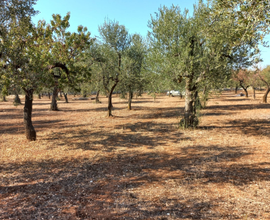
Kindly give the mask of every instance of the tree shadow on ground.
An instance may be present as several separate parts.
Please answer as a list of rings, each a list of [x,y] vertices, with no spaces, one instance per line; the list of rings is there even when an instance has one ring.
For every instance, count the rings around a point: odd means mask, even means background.
[[[251,100],[247,98],[243,98],[235,99],[237,98],[233,99],[226,98],[222,99],[222,101],[235,102],[247,101]],[[235,96],[233,97],[238,97],[236,96]]]
[[[0,134],[8,134],[17,135],[21,134],[25,132],[23,121],[23,116],[20,117],[21,121],[11,122],[10,122],[7,124],[2,125],[0,128]],[[67,121],[65,120],[56,120],[50,119],[52,120],[35,120],[34,118],[32,119],[33,125],[34,127],[37,132],[42,129],[52,128],[56,128],[60,126],[66,127],[64,126],[67,125]],[[43,114],[44,117],[47,114]]]
[[[184,110],[184,108],[183,107],[167,108],[149,108],[151,107],[145,108],[144,106],[143,110],[146,110],[150,112],[150,113],[141,115],[137,114],[139,115],[135,116],[136,117],[140,119],[152,119],[167,118],[171,118],[180,117],[182,114]]]
[[[114,126],[113,130],[111,132],[103,131],[100,126],[98,131],[93,131],[86,129],[82,129],[80,125],[80,129],[72,130],[72,135],[66,131],[63,131],[54,133],[54,136],[44,138],[44,140],[50,141],[57,140],[57,146],[70,146],[75,149],[92,150],[100,150],[100,147],[104,148],[104,151],[109,152],[116,150],[118,148],[125,147],[130,149],[140,147],[144,145],[151,149],[152,149],[162,144],[165,146],[168,140],[172,143],[177,143],[182,140],[186,140],[191,138],[186,137],[182,137],[182,135],[178,130],[174,124],[169,124],[150,122],[139,122],[134,124],[130,124],[128,123]],[[68,127],[64,125],[65,129]]]
[[[228,130],[233,130],[236,134],[238,133],[242,135],[243,134],[249,136],[260,136],[270,137],[270,117],[269,115],[269,119],[262,120],[264,119],[250,119],[232,120],[228,120],[226,121],[226,125],[216,126],[199,126],[198,129],[210,130],[215,129],[222,129],[223,131]]]
[[[248,104],[244,105],[215,105],[207,106],[206,105],[205,110],[219,110],[230,111],[241,110],[245,110],[262,109],[270,109],[270,104]]]
[[[1,219],[50,219],[54,218],[59,219],[143,219],[149,218],[154,219],[180,218],[197,219],[221,219],[230,216],[234,219],[240,218],[232,213],[226,213],[228,216],[214,211],[215,207],[226,202],[221,198],[204,200],[200,197],[191,193],[192,189],[199,183],[202,188],[210,182],[219,183],[229,183],[238,186],[255,181],[270,181],[270,169],[262,168],[264,166],[269,166],[269,164],[246,164],[226,166],[223,161],[237,160],[250,154],[250,150],[242,146],[231,147],[227,146],[222,147],[212,146],[207,147],[198,145],[180,149],[177,154],[155,153],[142,153],[138,152],[128,153],[116,153],[108,155],[95,155],[91,157],[65,158],[59,160],[49,159],[40,161],[0,164],[0,170],[3,175],[0,190],[2,209],[0,215]],[[156,183],[160,186],[159,194],[143,196],[140,192],[141,188],[147,191],[152,189]],[[180,188],[190,193],[190,197],[183,197],[180,193],[176,194],[172,192]],[[162,188],[173,187],[171,194],[162,193]],[[167,186],[171,180],[174,184]]]
[[[83,112],[81,113],[86,112],[95,112],[108,111],[108,107],[99,107],[99,108],[83,109],[69,109],[71,108],[65,109],[67,108],[63,109],[60,109],[60,111],[65,112]],[[113,107],[112,111],[117,111],[125,109],[126,108],[121,107],[123,108],[119,107]]]
[[[220,116],[237,114],[237,112],[231,113],[233,112],[218,111],[220,112],[214,111],[209,112],[199,113],[203,116]]]

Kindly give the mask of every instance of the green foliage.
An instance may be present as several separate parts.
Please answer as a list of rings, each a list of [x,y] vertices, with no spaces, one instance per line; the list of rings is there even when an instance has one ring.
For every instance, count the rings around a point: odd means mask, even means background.
[[[124,25],[119,25],[119,23],[115,21],[106,20],[103,25],[99,26],[99,31],[102,39],[102,43],[92,45],[88,52],[89,60],[88,58],[88,63],[94,62],[92,69],[94,73],[92,77],[91,81],[95,86],[96,90],[103,90],[108,96],[123,77],[125,71],[124,66],[127,51],[130,44],[130,37]]]
[[[258,69],[257,72],[258,76],[263,83],[265,85],[269,87],[270,87],[270,65],[267,66],[263,69]]]
[[[185,117],[191,117],[185,120],[192,123],[192,112],[196,112],[196,92],[202,90],[205,86],[213,89],[222,85],[230,79],[232,69],[236,69],[249,66],[257,61],[258,47],[259,42],[263,37],[266,31],[268,27],[261,23],[262,19],[258,22],[246,14],[248,9],[245,6],[239,14],[237,11],[237,1],[233,4],[233,8],[228,4],[221,5],[223,1],[213,1],[211,7],[200,1],[194,8],[194,12],[192,16],[188,16],[188,11],[181,12],[179,6],[173,6],[169,8],[164,6],[153,16],[149,22],[150,29],[149,36],[151,43],[151,60],[159,67],[155,67],[154,72],[158,75],[162,75],[169,80],[177,82],[180,84],[185,81],[186,95]],[[244,24],[248,20],[250,25],[246,26]],[[243,0],[240,5],[244,5]],[[258,4],[255,8],[259,9]],[[265,32],[261,33],[262,29]]]
[[[123,58],[122,67],[123,65],[123,72],[121,78],[120,84],[118,88],[123,92],[128,92],[132,93],[136,91],[142,91],[145,87],[147,82],[146,77],[147,71],[145,71],[146,65],[145,60],[147,52],[146,44],[141,36],[137,34],[134,34],[131,39],[132,39],[129,48],[127,48],[125,55]]]
[[[63,84],[67,84],[71,86],[75,86],[90,75],[90,68],[80,61],[84,58],[84,52],[93,42],[87,29],[82,27],[78,27],[78,33],[71,33],[67,31],[70,15],[68,14],[62,19],[60,15],[54,15],[50,26],[43,21],[39,21],[36,27],[31,23],[31,18],[29,17],[20,20],[15,17],[11,17],[8,27],[9,31],[6,35],[2,36],[2,40],[5,50],[1,60],[4,67],[1,72],[1,80],[8,86],[12,86],[16,84],[25,90],[33,89],[38,90],[45,86],[51,87],[54,86],[55,80],[55,75],[60,76],[59,83]]]
[[[115,51],[120,52],[124,52],[125,50],[129,45],[131,40],[127,30],[126,31],[126,27],[123,25],[119,25],[119,22],[114,21],[110,20],[105,20],[103,25],[99,26],[99,32],[103,41],[104,42],[111,47],[114,48]]]

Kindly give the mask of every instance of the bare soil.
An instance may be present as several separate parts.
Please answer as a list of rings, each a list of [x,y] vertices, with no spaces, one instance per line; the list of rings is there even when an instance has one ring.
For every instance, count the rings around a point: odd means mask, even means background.
[[[270,219],[270,104],[261,104],[262,91],[257,95],[257,99],[238,97],[232,92],[226,92],[209,100],[207,107],[201,111],[200,125],[197,129],[181,130],[178,125],[183,112],[184,100],[177,97],[158,96],[154,103],[152,96],[145,95],[134,100],[131,111],[127,111],[127,101],[115,96],[113,100],[113,118],[106,117],[107,100],[101,96],[101,104],[96,104],[89,100],[73,100],[69,97],[70,103],[64,103],[64,99],[58,102],[59,111],[49,111],[50,101],[47,96],[41,99],[35,98],[33,110],[33,123],[37,132],[37,142],[28,142],[25,138],[22,115],[23,105],[13,106],[12,97],[8,97],[8,102],[0,102],[0,219],[164,219]]]

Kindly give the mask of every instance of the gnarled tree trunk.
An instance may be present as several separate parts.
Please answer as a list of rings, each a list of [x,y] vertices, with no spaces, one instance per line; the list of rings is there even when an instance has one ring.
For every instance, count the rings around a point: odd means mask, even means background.
[[[186,89],[185,104],[184,117],[180,122],[180,126],[184,128],[192,127],[196,127],[198,124],[198,118],[196,117],[196,113],[195,98],[196,88],[193,87],[191,83],[191,79],[187,78],[186,81]]]
[[[269,85],[266,89],[266,90],[263,96],[263,103],[267,103],[267,98],[269,91],[270,93],[270,89]]]
[[[53,92],[51,106],[50,110],[51,109],[53,111],[58,111],[57,102],[58,90],[57,86],[55,86]]]
[[[25,97],[24,114],[24,123],[26,135],[27,140],[31,141],[35,141],[36,139],[36,132],[33,126],[31,118],[32,116],[33,97],[33,89],[29,89],[31,90],[25,90]]]
[[[249,86],[247,86],[245,87],[242,82],[241,80],[240,83],[241,89],[242,87],[245,93],[245,97],[248,97],[248,91],[247,90]]]
[[[248,93],[247,88],[243,88],[243,89],[245,93],[245,97],[248,97]]]
[[[108,98],[108,117],[111,117],[112,115],[112,106],[113,108],[112,101],[112,95],[115,88],[118,82],[118,80],[116,80],[114,85],[112,87],[109,93]]]

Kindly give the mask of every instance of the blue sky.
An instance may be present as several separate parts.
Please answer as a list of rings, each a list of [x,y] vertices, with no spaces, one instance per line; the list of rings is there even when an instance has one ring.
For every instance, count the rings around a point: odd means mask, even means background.
[[[53,14],[59,14],[64,17],[68,11],[71,13],[70,23],[70,27],[69,31],[76,31],[78,25],[86,26],[91,33],[92,37],[98,36],[98,26],[103,24],[103,23],[106,18],[118,21],[128,29],[130,34],[138,33],[146,37],[148,29],[147,24],[150,19],[150,15],[158,11],[158,7],[165,5],[169,7],[173,4],[175,5],[179,5],[182,10],[186,8],[191,11],[193,10],[193,4],[199,1],[196,0],[124,0],[38,0],[35,9],[41,12],[33,18],[34,24],[39,20],[44,20],[48,23],[51,19]],[[261,48],[262,52],[262,57],[264,60],[262,66],[270,65],[270,48]],[[265,39],[270,42],[270,35]]]

